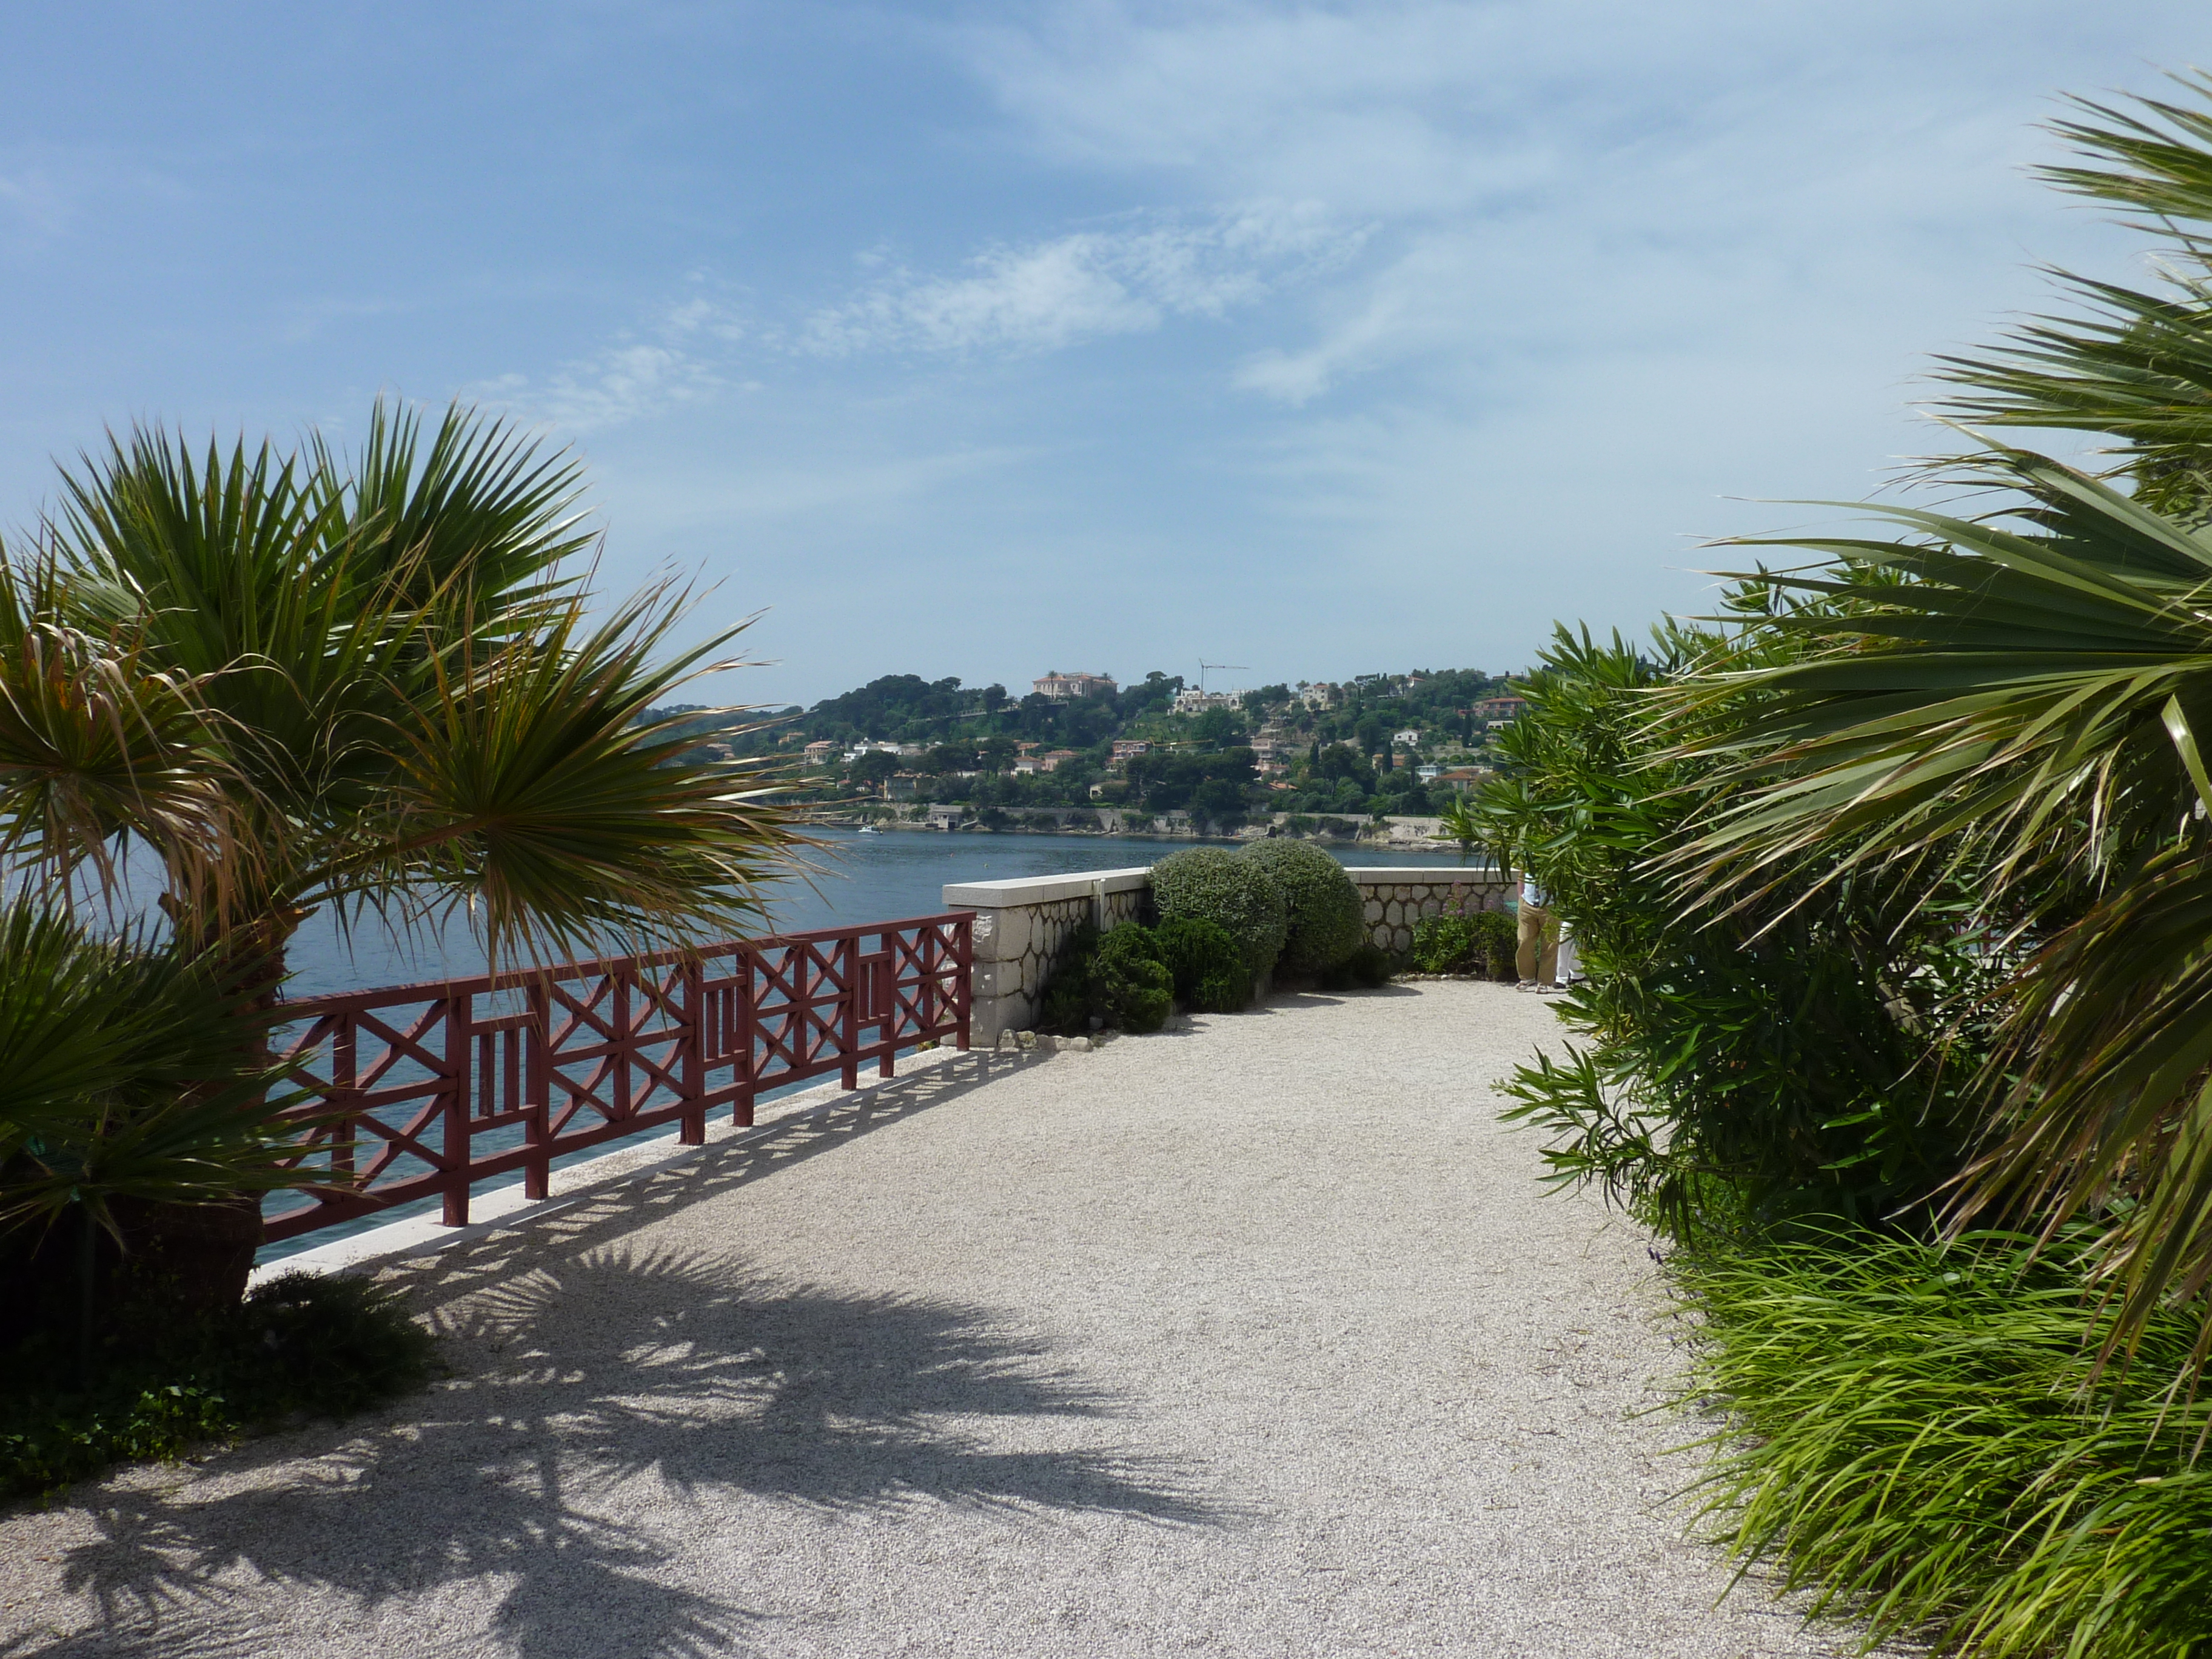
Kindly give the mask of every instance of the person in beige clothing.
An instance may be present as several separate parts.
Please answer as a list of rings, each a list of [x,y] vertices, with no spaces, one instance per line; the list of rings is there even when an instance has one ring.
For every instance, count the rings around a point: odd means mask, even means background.
[[[1520,891],[1516,967],[1519,990],[1547,993],[1556,990],[1559,946],[1559,925],[1548,903],[1548,896],[1532,878],[1524,875]]]

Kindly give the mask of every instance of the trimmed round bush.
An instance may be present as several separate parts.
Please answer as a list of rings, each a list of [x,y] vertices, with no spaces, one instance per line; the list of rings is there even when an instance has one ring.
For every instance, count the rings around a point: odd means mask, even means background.
[[[1281,888],[1264,866],[1217,848],[1201,847],[1177,852],[1152,866],[1152,892],[1162,921],[1186,918],[1211,921],[1225,930],[1237,943],[1250,979],[1255,980],[1273,968],[1288,933],[1288,915]]]
[[[1172,1008],[1172,975],[1151,932],[1133,921],[1113,927],[1101,940],[1090,964],[1091,999],[1107,1019],[1125,1031],[1139,1034],[1158,1030],[1165,1022]]]
[[[1153,933],[1162,957],[1173,977],[1175,996],[1193,1012],[1236,1012],[1248,1006],[1252,981],[1236,940],[1217,923],[1192,917],[1176,917],[1163,921]]]
[[[1329,854],[1305,842],[1272,838],[1247,846],[1238,856],[1267,870],[1282,890],[1287,910],[1288,933],[1278,962],[1282,969],[1302,975],[1321,973],[1345,961],[1365,938],[1363,901],[1358,888],[1341,864]]]

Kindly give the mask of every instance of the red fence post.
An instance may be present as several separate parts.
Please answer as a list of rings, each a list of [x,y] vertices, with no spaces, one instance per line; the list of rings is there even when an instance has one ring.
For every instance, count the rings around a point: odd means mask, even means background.
[[[840,988],[838,1042],[842,1062],[842,1084],[846,1090],[857,1088],[861,966],[857,937],[847,936],[837,942],[837,957]]]
[[[963,913],[955,923],[955,951],[957,971],[955,977],[957,1028],[956,1048],[964,1051],[970,1048],[971,1027],[973,945],[972,929],[973,912]]]
[[[442,1196],[442,1220],[448,1226],[465,1226],[469,1221],[471,1165],[470,1101],[472,998],[465,994],[444,998],[445,1051],[448,1075],[446,1079],[443,1122],[444,1188]]]
[[[551,1063],[550,1043],[550,996],[547,980],[541,975],[526,988],[529,1022],[526,1028],[525,1142],[532,1148],[532,1156],[524,1167],[524,1192],[527,1200],[542,1200],[550,1195],[550,1113]]]
[[[333,1041],[331,1100],[345,1113],[333,1126],[331,1159],[333,1176],[351,1176],[356,1167],[356,1145],[358,1133],[357,1048],[356,1022],[351,1016],[342,1017]]]
[[[750,947],[738,951],[735,983],[732,992],[734,1015],[732,1043],[734,1061],[733,1079],[737,1091],[732,1103],[732,1127],[747,1128],[755,1123],[757,993],[757,959]]]
[[[706,1015],[703,964],[697,957],[688,958],[680,965],[683,1017],[678,1036],[679,1085],[684,1109],[679,1125],[679,1145],[702,1146],[705,1139],[705,1066]]]

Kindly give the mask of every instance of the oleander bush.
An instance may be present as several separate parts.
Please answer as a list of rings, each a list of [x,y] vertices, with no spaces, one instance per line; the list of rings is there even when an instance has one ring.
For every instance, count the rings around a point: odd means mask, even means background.
[[[339,1418],[422,1388],[437,1368],[434,1340],[392,1295],[359,1278],[287,1273],[251,1291],[244,1302],[191,1321],[134,1322],[137,1329],[159,1329],[157,1338],[106,1341],[89,1379],[80,1377],[72,1343],[51,1333],[34,1336],[0,1356],[0,1497],[34,1495],[94,1474],[118,1462],[173,1459],[198,1443],[224,1440],[301,1415]]]
[[[1303,976],[1323,971],[1346,959],[1365,936],[1362,895],[1342,865],[1327,852],[1299,842],[1274,838],[1256,842],[1243,849],[1237,856],[1267,871],[1283,892],[1287,915],[1287,934],[1276,962],[1277,971]]]
[[[1170,970],[1176,998],[1192,1012],[1237,1012],[1249,1006],[1252,981],[1237,941],[1216,923],[1197,918],[1174,917],[1162,922],[1153,932],[1164,960]]]
[[[1289,931],[1289,915],[1281,886],[1264,865],[1217,848],[1203,847],[1178,851],[1152,866],[1152,896],[1162,921],[1180,917],[1211,921],[1225,930],[1237,944],[1250,979],[1255,981],[1273,969]]]

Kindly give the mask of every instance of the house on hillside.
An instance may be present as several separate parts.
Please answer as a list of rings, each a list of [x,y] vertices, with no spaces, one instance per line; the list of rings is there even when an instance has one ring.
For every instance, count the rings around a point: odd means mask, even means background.
[[[1408,748],[1415,748],[1419,746],[1421,733],[1418,729],[1407,728],[1400,730],[1393,733],[1391,740],[1394,744]]]
[[[1118,690],[1117,684],[1109,675],[1085,673],[1061,674],[1054,671],[1033,682],[1033,694],[1054,700],[1069,700],[1094,696],[1112,696]]]
[[[1066,763],[1081,758],[1079,751],[1065,749],[1047,751],[1041,758],[1042,769],[1047,772],[1055,771]]]
[[[805,763],[811,766],[826,765],[838,750],[838,744],[830,740],[823,739],[806,743],[802,751]]]
[[[1172,712],[1183,714],[1195,714],[1216,708],[1234,708],[1241,706],[1242,693],[1231,691],[1211,692],[1188,687],[1176,694],[1171,705]]]
[[[1526,699],[1517,696],[1505,696],[1476,701],[1470,710],[1475,718],[1494,725],[1513,720],[1526,707]]]
[[[1118,739],[1112,743],[1110,764],[1116,769],[1124,767],[1129,759],[1149,753],[1152,745],[1148,740],[1138,739]]]
[[[911,800],[915,798],[918,781],[916,774],[901,772],[894,775],[884,781],[884,794],[886,799],[893,800]]]

